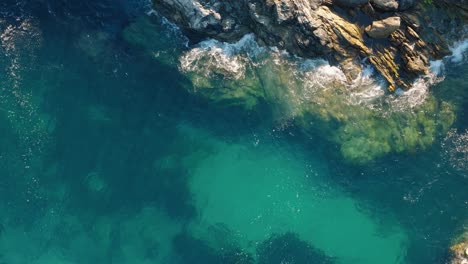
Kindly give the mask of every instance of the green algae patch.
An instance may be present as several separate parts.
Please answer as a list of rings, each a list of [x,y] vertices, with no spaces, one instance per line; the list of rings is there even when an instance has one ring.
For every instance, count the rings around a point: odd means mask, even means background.
[[[335,136],[332,140],[341,145],[341,154],[348,160],[354,163],[365,163],[392,152],[408,152],[412,153],[429,148],[433,143],[437,137],[447,132],[449,127],[455,122],[455,113],[453,108],[448,102],[439,102],[433,96],[420,106],[405,112],[393,112],[388,114],[388,116],[383,116],[377,112],[371,112],[367,115],[363,116],[354,116],[347,121],[342,123],[342,125],[336,132]]]
[[[255,108],[264,97],[262,90],[257,87],[261,87],[259,79],[254,75],[240,79],[223,79],[219,78],[222,74],[218,72],[214,71],[209,75],[204,75],[197,73],[190,73],[187,75],[193,85],[191,88],[190,92],[201,96],[213,102],[226,106],[239,106],[247,110],[251,110]]]
[[[348,162],[355,164],[365,164],[391,153],[415,153],[429,148],[438,137],[445,134],[455,121],[456,108],[452,103],[440,100],[427,91],[430,82],[423,79],[418,81],[412,91],[399,95],[385,93],[384,85],[373,77],[370,69],[366,69],[357,79],[350,83],[339,68],[331,66],[323,60],[306,60],[294,57],[277,50],[258,47],[252,36],[247,36],[234,44],[223,43],[212,40],[203,42],[198,46],[183,53],[180,59],[180,68],[192,83],[191,92],[222,105],[237,105],[249,110],[256,109],[260,102],[266,101],[278,122],[291,121],[306,133],[319,133],[326,139],[337,144],[341,154]]]

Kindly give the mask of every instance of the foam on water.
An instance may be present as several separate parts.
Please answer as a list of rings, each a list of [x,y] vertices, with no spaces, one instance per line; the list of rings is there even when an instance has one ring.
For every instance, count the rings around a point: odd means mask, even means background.
[[[323,59],[304,59],[292,56],[285,51],[274,47],[268,48],[260,47],[256,41],[253,33],[245,36],[236,43],[226,43],[215,40],[204,41],[181,56],[180,61],[180,67],[183,72],[198,72],[207,77],[213,77],[217,74],[221,74],[225,77],[237,80],[245,77],[248,70],[257,67],[261,67],[268,63],[272,63],[276,65],[288,65],[296,81],[302,82],[303,86],[296,91],[292,88],[288,91],[283,91],[282,94],[291,93],[288,100],[293,104],[309,101],[317,95],[318,90],[335,89],[338,84],[349,92],[349,96],[343,98],[351,104],[362,104],[374,108],[380,108],[375,105],[385,93],[385,86],[382,78],[375,77],[373,68],[368,64],[358,77],[350,83],[346,79],[345,75],[339,67],[331,65]],[[276,96],[285,97],[276,91],[275,91]],[[258,76],[266,80],[268,76]],[[269,87],[270,91],[275,87]]]
[[[409,108],[410,109],[418,106],[425,102],[428,96],[429,90],[432,86],[439,83],[444,80],[444,71],[446,63],[462,63],[466,62],[466,53],[468,50],[468,38],[460,41],[455,42],[452,47],[450,47],[452,54],[446,57],[442,60],[431,61],[429,71],[426,75],[416,79],[409,90],[405,91],[398,89],[395,96],[389,96],[389,102],[392,106],[392,109],[399,111],[405,111]]]
[[[197,70],[202,72],[207,77],[211,77],[213,69],[225,73],[226,77],[237,79],[243,78],[245,75],[246,68],[250,62],[250,57],[257,55],[263,51],[254,40],[254,36],[251,34],[246,35],[237,42],[232,44],[220,42],[215,40],[209,40],[201,42],[198,46],[185,53],[180,59],[180,67],[182,71],[188,72]],[[242,54],[251,55],[249,56],[242,56]],[[214,68],[207,67],[207,64]]]
[[[321,59],[303,59],[291,56],[287,52],[272,48],[262,48],[255,41],[255,36],[249,33],[236,43],[226,43],[214,40],[208,40],[201,43],[184,54],[180,59],[180,69],[185,72],[200,72],[207,77],[213,77],[213,72],[220,73],[226,78],[239,79],[244,78],[249,67],[257,67],[263,65],[269,60],[276,64],[289,64],[294,72],[295,77],[304,82],[304,93],[296,96],[305,96],[295,101],[306,101],[315,96],[317,89],[328,89],[337,85],[345,87],[349,94],[343,99],[350,103],[387,111],[406,111],[421,105],[425,102],[428,96],[429,88],[443,80],[443,69],[445,63],[458,63],[463,62],[468,45],[468,40],[456,42],[452,48],[453,55],[447,57],[443,60],[431,62],[430,72],[414,81],[412,88],[405,92],[399,88],[395,94],[387,95],[385,82],[380,76],[376,76],[375,71],[372,66],[366,65],[360,75],[350,83],[339,67],[329,65],[329,63]]]
[[[451,62],[455,63],[459,63],[465,61],[466,61],[467,56],[466,53],[468,50],[468,39],[464,39],[464,40],[456,42],[450,49],[453,55],[449,56]]]

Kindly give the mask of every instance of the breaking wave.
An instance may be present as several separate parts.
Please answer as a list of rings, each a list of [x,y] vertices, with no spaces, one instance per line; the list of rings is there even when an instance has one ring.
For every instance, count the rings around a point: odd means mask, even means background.
[[[348,82],[343,72],[339,67],[331,65],[323,59],[304,59],[293,56],[276,48],[268,48],[262,47],[257,43],[253,34],[248,34],[235,43],[226,43],[211,39],[202,42],[182,55],[180,59],[180,69],[184,72],[196,72],[208,78],[219,77],[234,80],[246,79],[246,74],[249,70],[259,74],[255,68],[270,63],[288,65],[293,71],[292,75],[298,80],[290,80],[291,83],[299,81],[303,87],[293,93],[303,98],[296,98],[296,101],[308,101],[313,100],[319,90],[332,88],[336,90],[336,86],[341,86],[343,91],[347,93],[345,99],[349,104],[358,105],[363,105],[372,109],[385,109],[389,111],[406,111],[420,105],[426,101],[430,87],[444,79],[443,74],[445,65],[449,63],[460,63],[465,61],[468,47],[468,40],[456,42],[451,49],[453,54],[441,60],[431,62],[430,72],[414,81],[412,88],[407,91],[398,88],[395,94],[387,94],[386,89],[386,84],[382,77],[375,74],[374,68],[370,65],[365,65],[360,75],[353,82]]]

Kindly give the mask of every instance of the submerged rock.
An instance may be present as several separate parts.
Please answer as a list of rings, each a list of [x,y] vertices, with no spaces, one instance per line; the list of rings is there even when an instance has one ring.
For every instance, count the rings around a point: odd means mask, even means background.
[[[306,242],[300,239],[296,233],[286,233],[279,235],[275,234],[257,246],[258,262],[260,264],[274,264],[287,263],[296,264],[319,263],[323,264],[330,263],[334,263],[333,259],[329,257],[319,250],[313,247]]]

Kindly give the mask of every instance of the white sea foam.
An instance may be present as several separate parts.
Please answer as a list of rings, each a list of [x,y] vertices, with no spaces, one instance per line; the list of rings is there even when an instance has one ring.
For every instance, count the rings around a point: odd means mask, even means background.
[[[458,63],[466,63],[467,59],[468,43],[468,38],[460,41],[455,42],[451,48],[452,54],[441,60],[431,61],[430,64],[429,73],[416,79],[412,85],[411,89],[406,91],[400,90],[396,93],[396,97],[391,100],[395,107],[392,109],[400,110],[404,110],[408,107],[413,108],[422,104],[426,100],[430,87],[444,80],[445,67],[449,64]]]
[[[236,43],[226,43],[214,40],[209,40],[201,42],[198,46],[185,53],[180,59],[180,67],[182,71],[189,72],[196,71],[208,77],[212,76],[217,73],[229,78],[238,79],[243,78],[245,75],[247,65],[252,62],[250,60],[264,50],[255,42],[253,34],[246,35]]]
[[[464,40],[456,42],[450,49],[452,53],[452,54],[450,57],[451,62],[455,63],[459,63],[465,61],[466,61],[467,57],[468,45],[468,39],[464,39]]]
[[[435,74],[438,75],[442,75],[442,74],[445,69],[444,70],[444,65],[443,60],[437,60],[435,61],[430,61],[430,71]]]
[[[399,88],[395,94],[386,94],[386,83],[381,76],[375,75],[375,70],[370,64],[366,65],[359,76],[350,83],[343,72],[339,67],[333,66],[323,59],[304,59],[292,56],[285,51],[273,47],[265,48],[259,46],[253,33],[245,36],[236,43],[226,43],[214,40],[208,40],[201,43],[184,54],[180,59],[180,67],[182,71],[200,73],[208,77],[220,74],[225,78],[238,79],[244,78],[249,67],[261,66],[268,61],[278,65],[289,65],[294,77],[299,79],[304,86],[301,91],[290,91],[289,99],[294,99],[291,103],[318,102],[316,95],[319,90],[335,88],[339,86],[346,87],[347,96],[343,97],[348,103],[362,105],[374,109],[381,109],[385,106],[390,111],[404,111],[418,106],[425,102],[428,95],[429,88],[443,80],[443,75],[447,63],[462,63],[466,61],[466,53],[468,49],[468,39],[456,42],[451,49],[453,54],[441,60],[431,62],[429,73],[415,80],[410,90],[405,91]]]

